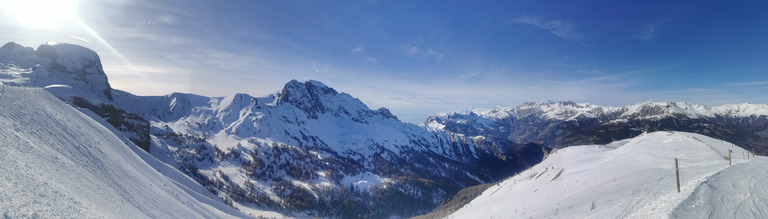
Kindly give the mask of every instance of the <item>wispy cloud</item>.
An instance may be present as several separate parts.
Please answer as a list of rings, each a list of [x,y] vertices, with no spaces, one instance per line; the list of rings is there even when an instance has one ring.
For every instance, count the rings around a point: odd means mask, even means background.
[[[427,55],[434,57],[439,61],[437,62],[441,62],[444,56],[445,56],[444,54],[432,49],[430,49],[427,51]]]
[[[361,53],[365,51],[364,47],[362,46],[358,46],[356,47],[351,49],[350,52],[355,53]]]
[[[316,61],[312,61],[311,64],[311,68],[317,73],[326,73],[330,72],[335,71],[335,68],[331,65],[323,63]]]
[[[360,57],[366,61],[366,62],[375,63],[379,63],[379,59],[370,55],[366,54],[364,46],[358,46],[351,49],[350,48],[350,52],[355,54],[355,56]]]
[[[579,41],[583,39],[583,35],[575,31],[572,24],[557,20],[544,20],[534,17],[520,17],[522,18],[511,19],[510,21],[515,23],[526,24],[546,30],[547,30],[554,35],[564,39],[578,40]]]
[[[643,31],[637,36],[638,39],[646,41],[652,40],[654,38],[658,35],[658,31],[660,26],[670,21],[671,20],[666,20],[662,21],[648,24],[644,27]]]
[[[155,17],[146,19],[142,19],[137,21],[137,26],[148,26],[161,24],[164,25],[171,25],[176,24],[177,20],[176,16],[166,13],[165,13]]]
[[[605,70],[595,69],[581,69],[583,70],[578,70],[575,72],[584,75],[602,75],[606,73]]]
[[[476,71],[475,72],[471,72],[460,74],[458,76],[459,79],[467,79],[472,78],[476,76],[480,75],[480,72]]]
[[[410,55],[414,55],[418,53],[419,51],[419,50],[418,46],[414,46],[416,45],[412,46],[404,46],[403,48],[409,56]]]
[[[657,25],[655,24],[648,24],[643,31],[638,37],[640,40],[644,40],[646,41],[650,40],[654,38],[656,34],[656,29]]]
[[[377,58],[369,56],[365,56],[365,60],[369,62],[375,63],[379,63],[379,60]]]
[[[768,85],[768,81],[756,81],[752,82],[736,82],[726,84],[729,86],[739,87],[744,86],[764,86]]]

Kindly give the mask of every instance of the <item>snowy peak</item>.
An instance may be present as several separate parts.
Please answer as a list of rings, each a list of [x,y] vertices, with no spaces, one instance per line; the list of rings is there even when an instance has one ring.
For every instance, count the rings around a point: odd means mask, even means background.
[[[15,53],[22,55],[29,55],[34,53],[36,51],[32,48],[23,46],[14,42],[8,42],[0,48],[0,50],[7,51]]]
[[[670,116],[684,116],[690,118],[710,118],[719,116],[726,117],[768,116],[768,105],[746,103],[742,104],[730,104],[712,107],[681,102],[645,102],[621,107],[601,106],[588,103],[576,103],[569,101],[565,102],[528,102],[516,107],[503,107],[492,109],[474,109],[462,112],[444,113],[430,119],[428,123],[437,118],[444,120],[451,117],[482,117],[486,119],[495,121],[512,117],[519,119],[527,117],[538,117],[543,119],[569,121],[576,120],[580,118],[593,118],[605,120],[628,119],[657,119]]]
[[[621,108],[623,112],[621,117],[637,117],[656,118],[665,116],[682,115],[691,118],[700,118],[727,117],[741,117],[764,116],[768,115],[768,105],[746,103],[740,104],[730,104],[711,107],[700,105],[691,104],[683,102],[646,102]]]
[[[67,100],[69,96],[83,96],[98,99],[104,98],[112,100],[112,90],[102,66],[100,59],[96,52],[87,48],[77,45],[61,43],[48,43],[39,46],[36,50],[28,47],[24,47],[11,41],[0,48],[0,75],[5,75],[4,81],[19,85],[43,87],[54,85],[66,85],[74,89],[60,91],[53,94]]]
[[[46,43],[38,47],[35,52],[37,56],[44,57],[49,59],[53,61],[72,62],[74,64],[78,64],[82,61],[89,62],[98,61],[99,58],[96,52],[92,50],[78,45],[62,43]]]
[[[314,119],[318,119],[319,115],[328,114],[338,118],[350,118],[357,122],[366,123],[369,117],[374,116],[378,116],[388,119],[398,119],[387,109],[382,108],[374,111],[369,108],[360,100],[345,93],[340,93],[320,82],[312,80],[304,82],[299,82],[291,79],[277,95],[277,104],[289,104],[306,113],[309,118]]]
[[[556,102],[542,103],[538,102],[530,103],[526,103],[513,109],[513,114],[518,117],[537,116],[542,116],[547,119],[566,120],[573,120],[580,117],[586,117],[591,118],[598,117],[606,111],[614,110],[614,108],[597,106],[590,103],[576,103],[569,101],[564,102]]]
[[[295,80],[292,80],[285,84],[283,89],[280,93],[279,98],[281,101],[290,102],[292,103],[301,100],[312,100],[316,101],[320,100],[324,96],[334,96],[339,94],[337,91],[327,86],[320,82],[311,80],[302,83]]]
[[[321,114],[331,110],[323,103],[327,100],[332,99],[339,94],[334,89],[330,88],[319,82],[309,81],[302,83],[295,80],[292,80],[285,85],[283,90],[278,94],[278,103],[288,103],[307,113],[311,118],[316,119],[318,118],[317,114]]]
[[[247,94],[241,93],[237,93],[237,94],[223,98],[219,105],[222,110],[231,109],[235,109],[239,110],[243,108],[257,104],[258,104],[258,100],[255,98]]]
[[[716,107],[712,107],[712,110],[717,112],[722,115],[729,115],[742,117],[757,116],[768,116],[768,105],[760,104],[744,103],[742,104],[728,104]]]
[[[756,148],[759,155],[768,147],[764,142],[768,137],[768,130],[764,125],[768,118],[768,106],[748,103],[717,106],[712,107],[680,102],[654,102],[649,101],[621,107],[601,106],[588,103],[558,102],[533,102],[514,107],[502,107],[491,109],[474,109],[462,112],[444,113],[430,118],[425,122],[428,127],[469,135],[505,138],[514,142],[534,142],[554,147],[597,143],[602,144],[615,140],[633,137],[647,131],[688,131],[728,140],[735,143]]]

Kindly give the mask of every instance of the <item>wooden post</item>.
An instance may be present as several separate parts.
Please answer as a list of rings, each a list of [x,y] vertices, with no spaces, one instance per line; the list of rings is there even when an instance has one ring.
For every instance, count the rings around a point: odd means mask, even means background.
[[[678,193],[682,192],[681,191],[680,188],[679,171],[678,164],[678,160],[679,159],[675,158],[675,167],[676,173],[677,189]]]
[[[732,160],[731,151],[729,148],[729,166],[732,165]]]

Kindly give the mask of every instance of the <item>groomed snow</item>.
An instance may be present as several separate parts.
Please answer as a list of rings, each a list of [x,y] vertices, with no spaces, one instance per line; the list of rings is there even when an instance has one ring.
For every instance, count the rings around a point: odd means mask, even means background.
[[[247,217],[241,214],[230,215],[220,211],[237,212],[210,200],[207,204],[198,200],[209,200],[204,197],[192,197],[186,190],[193,190],[176,183],[158,172],[145,162],[128,146],[108,129],[79,111],[67,105],[43,89],[5,86],[0,103],[0,164],[0,213],[6,218],[209,218]]]
[[[712,176],[695,190],[691,196],[682,203],[673,211],[672,216],[679,218],[768,218],[768,174],[768,158],[760,156],[751,161],[728,168]]]
[[[696,134],[680,132],[656,132],[605,145],[575,146],[556,151],[541,163],[488,189],[474,200],[448,218],[541,218],[546,217],[569,218],[656,218],[671,217],[694,218],[765,218],[765,210],[768,191],[765,185],[760,183],[768,180],[768,174],[765,170],[766,158],[760,157],[748,161],[745,150],[730,143]],[[675,179],[674,158],[679,158],[681,193],[677,192]],[[733,166],[723,157],[728,157],[728,150],[732,150]]]

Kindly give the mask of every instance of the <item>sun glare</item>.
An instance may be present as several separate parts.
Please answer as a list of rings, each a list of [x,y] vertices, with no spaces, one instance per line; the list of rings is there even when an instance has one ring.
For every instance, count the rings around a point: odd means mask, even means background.
[[[75,8],[76,4],[76,0],[3,0],[2,6],[8,15],[18,22],[19,25],[24,27],[36,29],[55,29],[66,23],[74,21],[77,18]]]

